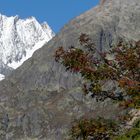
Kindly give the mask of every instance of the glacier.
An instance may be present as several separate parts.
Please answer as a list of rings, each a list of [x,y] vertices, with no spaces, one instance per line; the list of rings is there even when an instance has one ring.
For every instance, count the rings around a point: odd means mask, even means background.
[[[16,16],[7,17],[7,16],[0,14],[0,75],[0,79],[3,79],[5,75],[6,76],[10,74],[12,70],[17,68],[25,61],[32,56],[32,55],[35,51],[41,47],[55,36],[54,32],[52,30],[48,24],[49,23],[45,22],[41,24],[37,21],[35,17],[30,17],[26,19],[20,19],[20,17],[16,15]]]

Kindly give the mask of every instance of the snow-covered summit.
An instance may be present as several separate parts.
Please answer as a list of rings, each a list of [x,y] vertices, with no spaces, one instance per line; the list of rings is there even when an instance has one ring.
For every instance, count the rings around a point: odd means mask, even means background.
[[[0,81],[4,79],[6,77],[4,75],[0,74]]]
[[[30,57],[31,57],[34,51],[41,47],[47,42],[54,36],[54,33],[46,22],[45,22],[42,24],[41,24],[33,17],[32,17],[25,19],[20,19],[19,16],[14,16],[8,17],[4,15],[0,14],[0,73],[4,75],[8,74],[7,73],[6,71],[12,68],[14,69],[21,65],[22,63]]]

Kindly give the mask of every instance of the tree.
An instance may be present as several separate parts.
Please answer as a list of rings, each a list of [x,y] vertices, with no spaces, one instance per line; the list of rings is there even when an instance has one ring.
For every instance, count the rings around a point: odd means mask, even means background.
[[[112,46],[111,49],[105,52],[98,50],[88,35],[82,33],[79,39],[80,45],[83,47],[77,48],[71,45],[68,50],[64,50],[64,48],[60,47],[56,50],[55,55],[55,60],[65,66],[65,68],[73,73],[80,73],[83,78],[84,78],[85,82],[83,85],[83,90],[85,94],[91,94],[92,98],[96,98],[97,101],[103,101],[107,98],[117,101],[124,107],[129,107],[139,109],[140,107],[140,42],[125,42],[121,39],[116,46]],[[76,139],[81,138],[84,140],[88,139],[89,136],[97,140],[114,139],[118,125],[114,128],[110,126],[109,120],[103,119],[99,121],[94,119],[79,119],[73,126],[71,130],[72,134],[72,139]],[[136,136],[139,140],[139,130],[133,129],[127,132],[130,132],[130,134],[123,135],[115,139],[121,139],[128,137],[128,138]],[[112,89],[105,88],[107,82],[112,83]],[[128,115],[125,115],[123,121],[128,119]],[[106,131],[99,131],[104,130]]]
[[[114,100],[120,101],[120,104],[126,107],[129,107],[140,108],[140,41],[138,42],[127,42],[127,43],[121,40],[119,42],[117,45],[112,47],[113,48],[107,51],[108,52],[99,51],[94,44],[88,35],[82,33],[79,39],[80,44],[83,48],[82,49],[71,46],[68,50],[64,50],[64,48],[60,47],[56,50],[55,55],[55,60],[65,66],[67,71],[68,70],[74,73],[80,73],[83,78],[87,81],[83,84],[83,90],[85,94],[93,93],[90,95],[97,100],[103,101],[107,98]],[[110,89],[105,89],[104,87],[107,81],[109,81],[112,83],[113,87],[110,91]],[[119,93],[118,91],[119,88]]]

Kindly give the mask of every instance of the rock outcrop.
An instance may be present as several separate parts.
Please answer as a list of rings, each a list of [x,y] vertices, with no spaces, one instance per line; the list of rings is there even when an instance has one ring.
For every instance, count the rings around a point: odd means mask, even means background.
[[[33,56],[20,67],[13,72],[12,75],[7,78],[0,83],[0,139],[7,140],[24,140],[28,139],[39,140],[64,140],[68,139],[68,131],[72,124],[72,121],[81,117],[98,117],[98,116],[115,119],[124,112],[115,104],[113,104],[109,99],[104,102],[97,102],[89,97],[82,94],[81,87],[82,80],[79,75],[73,74],[66,72],[63,66],[55,62],[54,57],[54,53],[58,46],[63,46],[66,48],[72,45],[80,47],[78,42],[78,38],[82,32],[89,34],[99,50],[105,50],[110,48],[112,44],[116,44],[119,38],[123,38],[126,40],[133,40],[137,41],[140,40],[140,4],[139,0],[102,0],[100,5],[75,18],[67,24],[64,27],[47,45],[45,45],[40,49],[35,52]]]

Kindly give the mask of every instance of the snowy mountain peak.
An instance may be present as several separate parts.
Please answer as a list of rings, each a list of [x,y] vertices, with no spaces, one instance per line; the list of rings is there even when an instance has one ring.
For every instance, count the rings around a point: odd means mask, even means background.
[[[0,74],[0,81],[4,79],[6,77],[4,75]]]
[[[31,57],[34,51],[41,47],[47,42],[54,37],[54,33],[46,22],[45,22],[42,24],[41,24],[37,21],[35,17],[30,17],[26,19],[20,19],[18,15],[14,16],[8,17],[4,15],[0,14],[0,72],[1,74],[6,75],[7,73],[6,71],[12,68],[14,69],[21,65],[22,63],[30,57]],[[1,67],[1,66],[5,65],[5,67]]]
[[[55,36],[54,32],[53,32],[47,22],[43,22],[41,25],[43,29],[48,35],[48,36],[53,37],[51,36]]]

